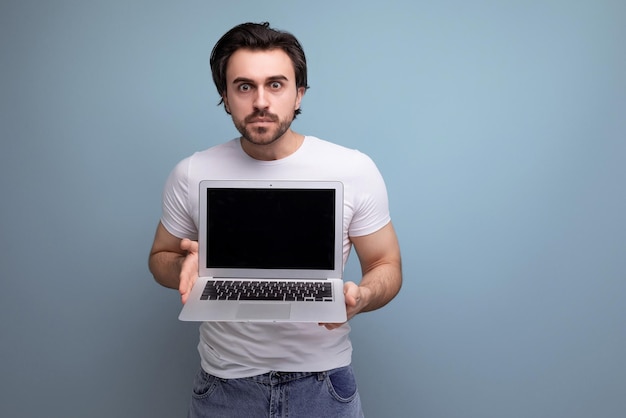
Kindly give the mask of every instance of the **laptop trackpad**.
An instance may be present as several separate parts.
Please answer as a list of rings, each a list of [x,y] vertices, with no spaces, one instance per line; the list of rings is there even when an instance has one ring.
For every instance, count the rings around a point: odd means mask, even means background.
[[[239,305],[236,316],[237,319],[264,320],[270,320],[277,319],[275,320],[289,319],[290,315],[291,304],[287,303],[277,304],[246,303]]]

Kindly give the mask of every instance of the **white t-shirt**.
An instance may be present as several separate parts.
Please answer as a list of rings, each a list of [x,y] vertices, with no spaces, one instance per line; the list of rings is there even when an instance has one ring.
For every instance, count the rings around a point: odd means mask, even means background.
[[[263,161],[254,159],[244,152],[238,138],[194,154],[180,162],[171,173],[164,187],[162,224],[174,236],[196,240],[198,235],[199,213],[199,182],[204,179],[337,180],[344,184],[344,218],[343,255],[345,266],[351,247],[350,236],[363,236],[377,231],[390,221],[386,188],[383,179],[372,160],[364,154],[308,135],[302,145],[296,152],[281,160]],[[273,370],[288,372],[322,371],[348,365],[351,361],[352,346],[349,337],[350,328],[348,324],[331,331],[316,324],[304,323],[270,323],[206,322],[201,324],[199,350],[202,368],[208,373],[224,378],[240,378],[266,373]]]

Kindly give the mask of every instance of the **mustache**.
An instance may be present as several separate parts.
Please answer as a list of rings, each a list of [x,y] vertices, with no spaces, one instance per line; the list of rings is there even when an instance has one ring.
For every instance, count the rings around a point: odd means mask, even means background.
[[[279,119],[277,115],[268,112],[262,111],[258,111],[245,117],[244,121],[247,123],[251,123],[259,119],[268,120],[268,121],[277,122]]]

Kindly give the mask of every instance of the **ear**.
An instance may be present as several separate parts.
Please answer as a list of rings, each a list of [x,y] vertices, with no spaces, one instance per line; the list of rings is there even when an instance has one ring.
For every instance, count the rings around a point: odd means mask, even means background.
[[[228,101],[227,95],[224,93],[222,96],[223,104],[224,102],[224,107],[227,113],[230,114],[231,114]]]
[[[297,93],[295,105],[295,109],[293,110],[298,110],[300,107],[300,105],[306,91],[306,89],[305,87],[301,87],[297,89]]]

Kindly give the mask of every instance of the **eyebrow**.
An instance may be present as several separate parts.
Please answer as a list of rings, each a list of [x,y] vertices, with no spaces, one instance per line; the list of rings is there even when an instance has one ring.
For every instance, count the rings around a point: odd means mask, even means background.
[[[266,79],[266,82],[273,81],[289,81],[289,80],[286,76],[282,75],[274,75],[276,76],[271,76]],[[254,84],[254,80],[244,77],[238,77],[233,80],[232,84],[245,83],[249,83]]]

